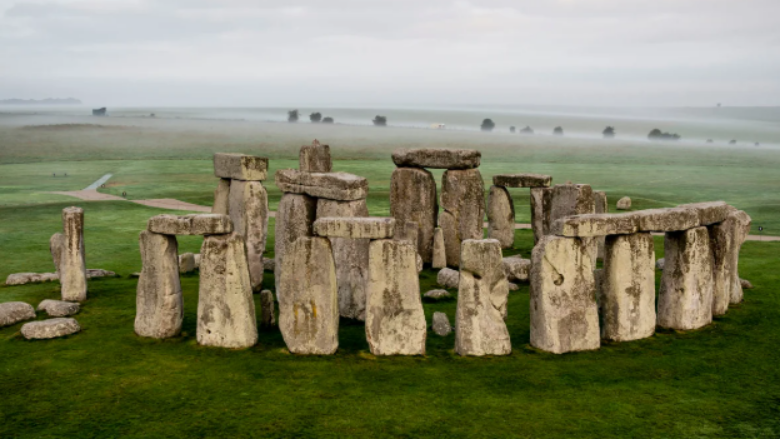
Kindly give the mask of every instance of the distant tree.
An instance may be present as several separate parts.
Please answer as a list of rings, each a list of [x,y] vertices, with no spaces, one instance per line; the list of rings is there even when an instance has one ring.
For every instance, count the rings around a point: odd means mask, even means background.
[[[334,123],[334,119],[331,117],[325,117],[322,121],[322,123],[326,123],[330,124]]]
[[[648,135],[648,139],[651,140],[672,141],[676,141],[681,138],[678,134],[674,134],[666,132],[662,132],[661,130],[656,128],[651,131]]]
[[[760,146],[760,143],[759,142],[755,142],[754,145],[754,146],[758,147],[756,146]]]
[[[299,117],[299,113],[297,109],[295,110],[288,111],[288,122],[289,122],[293,123],[298,122]]]
[[[706,143],[713,143],[713,140],[711,139],[707,139]]]
[[[603,131],[603,137],[609,139],[614,138],[615,136],[615,131],[614,127],[610,126],[607,126]]]
[[[375,126],[387,126],[387,118],[384,116],[377,115],[372,121]]]
[[[317,112],[313,113],[311,113],[309,117],[311,122],[314,123],[318,123],[321,121],[322,117],[321,113]]]
[[[529,126],[527,126],[519,131],[522,134],[530,135],[534,134],[534,133],[533,129]]]
[[[737,140],[735,139],[731,139],[733,140],[730,140],[729,144],[731,145],[735,145],[737,142]]]
[[[564,132],[562,127],[558,126],[559,127],[555,127],[553,131],[553,134],[559,136],[563,136]]]
[[[510,133],[515,133],[516,131],[516,127],[514,126],[510,126],[509,129]]]
[[[495,123],[490,119],[484,119],[480,127],[482,131],[488,131],[488,132],[493,130],[495,126]]]

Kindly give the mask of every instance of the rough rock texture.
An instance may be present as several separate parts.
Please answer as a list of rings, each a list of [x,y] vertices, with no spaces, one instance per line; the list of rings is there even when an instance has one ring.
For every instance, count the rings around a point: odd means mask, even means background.
[[[279,303],[279,326],[288,349],[295,354],[326,355],[335,353],[338,347],[338,335],[339,317],[338,294],[335,266],[330,242],[327,238],[317,237],[302,237],[290,245],[282,264],[281,277],[277,296]]]
[[[261,306],[261,325],[267,327],[276,326],[275,305],[273,293],[269,290],[262,290],[260,294]]]
[[[481,154],[478,150],[453,149],[398,149],[392,153],[392,158],[396,166],[403,167],[433,168],[438,169],[460,170],[476,168],[480,166]]]
[[[695,209],[675,207],[677,208],[650,209],[633,212],[629,215],[635,219],[637,224],[637,230],[641,232],[670,232],[687,230],[699,226],[699,216]]]
[[[214,193],[214,203],[212,207],[211,213],[216,214],[229,215],[229,201],[231,180],[222,178],[219,182],[217,188]]]
[[[660,259],[656,260],[655,265],[656,269],[660,271],[663,271],[665,266],[665,258],[658,258]]]
[[[36,339],[49,339],[61,337],[78,333],[81,329],[77,321],[72,318],[56,318],[40,321],[30,322],[23,325],[21,329],[21,333],[24,338],[29,340]]]
[[[739,279],[740,285],[743,289],[753,289],[754,287],[751,282],[745,279]]]
[[[195,257],[193,253],[189,252],[188,253],[184,253],[178,256],[179,273],[189,273],[195,271]]]
[[[509,282],[508,285],[508,289],[510,292],[517,291],[519,290],[519,286],[518,284]]]
[[[609,213],[608,202],[606,192],[602,191],[593,191],[595,203],[595,214],[605,214]],[[597,241],[598,241],[598,246],[597,257],[603,260],[605,253],[605,237],[599,237]]]
[[[453,289],[459,288],[459,283],[460,275],[459,271],[448,268],[445,267],[438,272],[437,277],[437,283],[442,286]]]
[[[530,301],[530,343],[537,348],[558,354],[567,352],[598,349],[600,345],[600,334],[593,261],[589,244],[580,238],[570,238],[547,235],[533,248],[531,276]]]
[[[275,217],[275,266],[275,281],[277,300],[281,300],[279,285],[282,263],[287,247],[300,237],[312,237],[312,227],[316,214],[317,200],[306,195],[284,193],[281,198]]]
[[[575,215],[591,214],[595,213],[595,200],[592,189],[589,185],[583,184],[566,184],[562,185],[555,185],[552,189],[549,207],[549,222],[544,226],[547,231],[555,221],[568,216]]]
[[[418,251],[425,262],[432,262],[433,257],[434,233],[438,218],[438,207],[436,184],[434,178],[430,172],[424,169],[410,168],[396,168],[391,177],[390,200],[390,213],[396,220],[396,227],[401,228],[405,226],[406,221],[416,222],[419,228]]]
[[[488,222],[488,238],[498,240],[502,249],[511,248],[514,243],[514,235],[515,217],[514,204],[508,190],[505,187],[493,185],[489,191],[487,212]]]
[[[229,213],[235,232],[242,236],[246,244],[251,284],[253,291],[257,292],[261,290],[264,272],[263,263],[263,256],[266,246],[269,213],[267,192],[261,182],[233,180],[231,184],[229,202]]]
[[[204,235],[227,234],[233,232],[233,225],[229,216],[220,214],[192,214],[179,216],[168,214],[161,214],[153,217],[148,220],[147,229],[151,232],[169,235]]]
[[[744,287],[743,280],[739,279],[738,266],[739,253],[742,245],[748,237],[752,221],[751,217],[743,211],[734,211],[729,214],[727,221],[734,219],[737,224],[734,231],[735,235],[734,243],[736,247],[731,255],[736,260],[731,263],[734,268],[734,282],[731,289],[730,300],[730,304],[740,303],[743,299],[743,289]],[[748,281],[748,288],[753,288]]]
[[[741,287],[738,274],[738,265],[740,245],[740,227],[736,216],[729,216],[725,221],[708,227],[713,265],[713,289],[712,312],[713,316],[725,315],[731,302],[732,290]]]
[[[689,204],[685,204],[678,206],[678,208],[687,209],[694,209],[697,213],[699,220],[699,226],[706,226],[716,224],[724,221],[730,213],[737,210],[723,201],[715,201],[713,202],[704,202]]]
[[[401,226],[396,226],[396,231],[393,237],[398,240],[404,240],[409,242],[413,244],[417,249],[419,240],[419,228],[416,222],[412,221],[407,221]]]
[[[268,162],[267,158],[231,153],[215,153],[213,159],[215,176],[225,179],[242,180],[262,181],[267,179]]]
[[[493,176],[493,185],[511,188],[529,188],[550,187],[553,178],[549,175],[535,174],[526,173],[528,174],[499,174]]]
[[[157,234],[147,231],[141,231],[139,238],[142,266],[142,270],[137,286],[135,333],[141,336],[161,339],[178,336],[181,331],[183,316],[183,301],[179,275],[177,239],[173,236]]]
[[[17,285],[22,285],[30,283],[49,282],[59,280],[59,275],[56,273],[16,273],[8,275],[5,284],[10,286]]]
[[[507,279],[511,281],[528,281],[529,279],[531,264],[531,260],[519,258],[520,257],[508,257],[502,259],[502,264],[503,264]]]
[[[585,214],[565,217],[554,221],[550,228],[549,233],[558,235],[570,237],[600,237],[608,235],[629,234],[636,233],[638,228],[636,219],[633,215],[627,214]]]
[[[511,344],[508,330],[505,323],[508,295],[509,291],[503,265],[500,244],[497,240],[489,239],[485,240],[464,240],[462,247],[459,288],[455,324],[456,330],[455,352],[462,356],[507,355],[511,353]]]
[[[269,258],[263,257],[263,262],[264,270],[268,272],[274,272],[275,270],[275,259],[273,258]]]
[[[366,283],[368,278],[369,260],[369,239],[363,238],[358,239],[331,237],[330,241],[332,246],[337,278],[339,310],[341,316],[354,319],[365,320],[366,295]],[[317,203],[317,218],[334,218],[338,217],[367,219],[368,215],[366,200],[342,201],[319,199]]]
[[[84,245],[84,210],[77,207],[69,207],[62,210],[63,227],[65,236],[60,266],[60,279],[62,300],[69,301],[83,301],[87,299],[87,280]]]
[[[710,242],[707,227],[699,227],[681,232],[666,232],[664,243],[666,265],[661,278],[658,301],[658,326],[671,329],[684,330],[696,329],[709,324],[712,320],[713,280]]]
[[[195,268],[198,269],[200,268],[201,256],[199,253],[198,254],[194,254],[194,258]]]
[[[433,247],[432,254],[432,260],[431,264],[432,268],[437,269],[445,268],[447,264],[446,263],[446,250],[443,231],[440,227],[436,227],[434,231]]]
[[[27,320],[34,319],[36,316],[35,310],[31,305],[24,302],[6,302],[4,303],[0,303],[0,327],[10,326],[19,322]]]
[[[602,317],[601,335],[603,339],[618,341],[631,341],[652,336],[656,326],[655,295],[654,244],[651,233],[638,233],[630,235],[614,235],[606,237],[603,276],[600,287],[599,303]]]
[[[616,204],[616,208],[619,210],[629,210],[631,207],[631,199],[628,197],[624,197],[620,199],[619,199]]]
[[[459,265],[461,242],[468,239],[483,239],[483,226],[485,214],[484,185],[480,172],[476,169],[469,170],[448,170],[444,172],[443,177],[441,200],[441,204],[444,210],[439,218],[439,225],[443,231],[445,244],[447,264],[455,267]]]
[[[299,159],[299,170],[305,172],[327,173],[332,171],[332,163],[330,151],[330,147],[327,145],[321,145],[316,139],[311,145],[305,145],[300,148]]]
[[[244,240],[237,232],[226,235],[214,235],[205,237],[201,249],[202,259],[201,263],[198,307],[197,340],[200,345],[230,348],[245,348],[253,346],[258,340],[255,309]]]
[[[449,335],[452,331],[452,327],[446,314],[442,312],[434,312],[432,319],[432,328],[434,332],[438,335],[443,337]]]
[[[552,194],[552,188],[531,188],[530,193],[530,202],[532,222],[532,228],[534,236],[535,245],[546,233],[549,226],[550,214],[550,205]]]
[[[416,262],[417,253],[416,246],[406,241],[392,240],[377,240],[370,243],[370,259],[368,290],[366,309],[366,336],[371,353],[375,355],[424,355],[427,332],[427,326],[421,300]]]
[[[275,181],[278,188],[283,192],[288,193],[305,194],[314,197],[344,201],[352,201],[366,198],[368,193],[368,183],[366,179],[355,175],[341,172],[321,173],[309,173],[291,169],[284,169],[276,172]]]
[[[62,253],[65,247],[65,236],[61,233],[54,233],[50,239],[50,251],[57,276],[59,277],[61,261],[62,259]]]
[[[313,228],[314,234],[325,237],[336,238],[367,239],[384,239],[393,238],[395,231],[395,219],[386,217],[322,217],[318,212],[317,219],[314,223]]]
[[[116,273],[112,271],[101,269],[86,269],[87,278],[90,279],[94,278],[107,277],[112,277],[116,276]]]
[[[425,293],[424,296],[426,298],[438,300],[438,299],[449,298],[451,297],[450,293],[445,290],[441,289],[434,289],[436,290],[431,290]]]
[[[77,314],[80,310],[80,304],[77,303],[61,301],[57,300],[45,299],[38,305],[37,310],[40,311],[45,311],[50,317],[65,317]]]

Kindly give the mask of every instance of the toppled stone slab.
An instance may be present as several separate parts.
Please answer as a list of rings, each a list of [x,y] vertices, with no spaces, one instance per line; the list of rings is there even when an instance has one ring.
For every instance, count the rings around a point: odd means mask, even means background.
[[[394,236],[396,220],[394,218],[382,217],[321,217],[314,222],[313,229],[315,235],[327,237],[358,239],[388,239]]]
[[[450,298],[452,297],[448,291],[441,289],[434,289],[436,290],[431,290],[425,293],[424,296],[426,298],[437,300],[441,299]]]
[[[78,207],[69,207],[62,210],[62,215],[64,234],[64,246],[61,254],[60,271],[61,294],[64,301],[83,301],[87,299],[87,280],[84,245],[84,210]]]
[[[437,277],[437,282],[438,284],[447,288],[455,289],[459,287],[459,283],[460,275],[459,271],[448,268],[443,268],[438,272]]]
[[[22,285],[32,283],[49,282],[59,280],[59,275],[56,273],[16,273],[8,275],[5,284],[9,286]]]
[[[584,215],[576,215],[563,218],[556,220],[552,225],[550,229],[550,233],[562,236],[573,237],[596,237],[610,235],[624,235],[636,233],[638,228],[636,219],[633,215],[611,214],[586,214]]]
[[[455,170],[472,169],[480,166],[481,158],[481,154],[478,150],[455,149],[398,149],[392,153],[392,158],[397,167],[412,167],[442,169]]]
[[[275,246],[274,250],[275,256],[275,279],[277,300],[281,300],[281,291],[279,287],[281,276],[281,268],[286,249],[297,239],[301,237],[311,237],[316,214],[317,200],[307,195],[284,193],[281,198],[276,214],[275,235]]]
[[[193,253],[189,252],[188,253],[184,253],[178,256],[179,269],[179,273],[190,273],[195,271],[195,258]]]
[[[229,215],[229,201],[231,181],[230,179],[221,178],[219,182],[214,194],[214,203],[212,207],[211,213],[216,214]]]
[[[531,260],[517,257],[507,257],[502,259],[502,263],[508,280],[519,281],[528,281],[531,267]]]
[[[23,325],[21,329],[21,333],[24,338],[29,340],[40,339],[49,339],[61,337],[77,333],[81,330],[80,326],[76,320],[72,318],[55,318],[41,321],[30,322]]]
[[[459,264],[461,248],[461,241],[469,239],[482,239],[484,233],[483,228],[485,213],[484,195],[485,191],[483,179],[478,169],[470,169],[466,170],[448,170],[444,172],[442,179],[441,205],[444,210],[439,217],[439,225],[443,231],[446,251],[447,265],[457,267]]]
[[[438,218],[439,205],[438,205],[436,183],[434,177],[428,170],[423,169],[402,167],[394,170],[391,177],[390,198],[390,215],[396,219],[397,236],[408,220],[416,223],[419,229],[418,246],[418,251],[425,262],[432,262],[433,255],[434,233]]]
[[[540,174],[525,173],[523,174],[500,174],[493,176],[493,185],[511,188],[527,188],[550,187],[552,180],[552,176]]]
[[[55,268],[55,273],[57,274],[57,278],[59,278],[60,267],[62,258],[62,253],[65,247],[65,236],[61,233],[54,233],[50,239],[50,251],[53,261]]]
[[[115,272],[109,270],[99,269],[86,269],[86,274],[88,279],[104,277],[115,277],[117,276]]]
[[[233,180],[231,184],[229,202],[229,214],[235,230],[244,240],[246,244],[251,283],[253,291],[257,292],[261,290],[264,270],[262,256],[265,251],[266,246],[269,212],[267,192],[261,182]]]
[[[442,312],[434,312],[432,320],[432,328],[434,332],[438,335],[443,337],[449,335],[452,331],[452,327],[446,314]]]
[[[698,215],[699,221],[698,226],[707,226],[722,222],[725,220],[730,213],[737,210],[723,201],[713,201],[679,205],[678,208],[689,209],[694,209]]]
[[[636,219],[637,231],[642,232],[667,232],[687,230],[699,226],[699,216],[695,209],[678,207],[674,208],[668,208],[641,210],[627,215]]]
[[[619,210],[629,210],[631,207],[631,200],[630,198],[626,196],[618,200],[616,204],[616,208]]]
[[[489,191],[487,212],[488,220],[488,238],[498,240],[503,249],[511,248],[514,243],[514,238],[515,216],[514,204],[508,191],[505,187],[495,185],[490,187]]]
[[[441,228],[436,227],[434,231],[433,245],[432,256],[432,261],[431,266],[435,269],[439,269],[446,268],[446,251],[443,232]]]
[[[261,325],[265,327],[270,327],[276,325],[275,309],[275,305],[273,293],[269,290],[262,290],[260,294],[261,306]]]
[[[6,302],[4,303],[0,303],[0,328],[3,327],[12,325],[22,321],[33,319],[37,316],[34,309],[31,305],[24,302]]]
[[[233,232],[233,225],[229,216],[220,214],[192,214],[179,216],[168,214],[161,214],[153,217],[148,220],[147,228],[150,232],[168,235],[210,235],[227,234]]]
[[[147,231],[142,231],[139,236],[139,242],[142,265],[142,270],[137,284],[136,313],[134,329],[138,336],[162,339],[180,335],[183,318],[183,301],[178,268],[178,245],[175,236],[158,234]]]
[[[320,142],[315,139],[311,145],[301,146],[299,154],[299,170],[305,172],[328,173],[332,171],[332,163],[330,149],[329,145],[321,145]]]
[[[366,198],[368,193],[368,183],[366,179],[357,175],[340,172],[326,173],[311,173],[290,169],[276,171],[275,178],[276,185],[282,192],[309,195],[313,197],[344,201],[352,201]]]
[[[66,317],[77,314],[80,310],[80,304],[76,303],[57,300],[45,299],[38,305],[37,310],[40,311],[45,311],[50,317]]]
[[[263,181],[267,179],[268,159],[266,158],[233,153],[215,153],[213,159],[215,176],[220,178],[227,179],[253,181]]]

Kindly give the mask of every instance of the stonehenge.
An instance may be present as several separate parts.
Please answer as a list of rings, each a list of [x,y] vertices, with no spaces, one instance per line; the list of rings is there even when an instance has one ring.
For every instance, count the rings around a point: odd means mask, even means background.
[[[631,206],[631,199],[628,197],[624,197],[620,199],[619,199],[616,204],[616,208],[619,210],[630,210]]]
[[[322,145],[315,139],[311,145],[301,146],[299,154],[299,170],[305,172],[328,173],[332,171],[332,164],[330,151],[330,147],[327,145]]]
[[[452,331],[452,327],[446,314],[442,312],[434,312],[432,319],[432,330],[438,335],[443,337],[449,335]]]
[[[405,227],[406,222],[411,221],[416,223],[419,229],[418,250],[424,262],[431,263],[434,259],[434,236],[438,219],[439,206],[438,205],[436,183],[431,173],[426,169],[407,167],[398,167],[393,172],[391,177],[390,200],[390,215],[396,219],[397,227],[401,228]]]
[[[59,272],[62,300],[67,301],[83,301],[87,299],[87,279],[84,244],[84,210],[78,207],[69,207],[62,210],[64,234],[59,262]]]
[[[491,198],[488,199],[488,216],[489,230],[488,237],[498,239],[502,244],[502,248],[511,248],[514,242],[514,204],[506,188],[530,188],[530,202],[532,221],[532,227],[536,243],[544,234],[545,210],[548,209],[549,202],[545,203],[544,198],[552,182],[552,177],[548,175],[536,174],[499,174],[494,176],[490,194],[496,194],[497,204],[494,200],[494,209],[491,209]],[[504,203],[509,203],[509,208],[505,207]],[[511,221],[509,217],[509,210],[511,210]]]
[[[483,225],[485,213],[484,190],[484,185],[482,177],[478,169],[454,170],[448,170],[443,173],[442,182],[441,204],[443,211],[439,218],[439,225],[443,231],[447,266],[458,267],[460,262],[460,249],[462,241],[469,239],[483,239]]]
[[[178,264],[178,244],[175,236],[158,234],[147,231],[141,231],[139,241],[142,263],[142,270],[137,284],[135,329],[135,333],[140,336],[163,339],[177,336],[180,332],[183,318],[183,303]]]

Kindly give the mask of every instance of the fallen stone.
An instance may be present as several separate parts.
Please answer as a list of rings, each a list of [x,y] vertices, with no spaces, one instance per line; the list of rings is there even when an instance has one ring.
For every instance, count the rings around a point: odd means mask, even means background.
[[[437,283],[442,286],[446,288],[456,289],[459,288],[459,279],[460,275],[459,271],[448,268],[443,268],[438,272],[437,277]]]
[[[531,260],[519,258],[520,257],[507,257],[502,259],[502,263],[508,280],[519,281],[528,281],[531,267]]]
[[[198,269],[200,268],[201,256],[199,253],[198,254],[194,254],[194,260],[195,268]]]
[[[418,251],[425,262],[432,262],[434,233],[438,218],[439,207],[437,197],[436,183],[431,173],[425,169],[409,168],[396,168],[392,174],[390,192],[390,215],[396,219],[397,234],[405,225],[407,221],[415,222],[419,228]]]
[[[275,307],[274,298],[273,293],[269,290],[262,290],[260,294],[261,306],[261,325],[266,327],[276,326]]]
[[[281,267],[287,247],[300,237],[312,237],[312,224],[315,220],[317,200],[307,195],[283,193],[279,203],[275,219],[275,246],[274,250],[275,256],[275,289],[277,300],[281,300],[279,284],[281,276]]]
[[[26,323],[21,327],[21,333],[24,338],[29,340],[44,339],[51,339],[71,335],[79,332],[81,329],[77,321],[72,318],[55,318],[46,320]]]
[[[179,216],[168,214],[161,214],[148,219],[147,230],[154,233],[169,235],[209,235],[228,234],[233,231],[233,225],[229,216],[220,214],[192,214]]]
[[[526,173],[528,174],[499,174],[493,176],[493,185],[511,188],[530,188],[549,187],[552,181],[552,177],[548,175],[536,174]]]
[[[266,244],[269,212],[267,192],[261,182],[233,180],[230,189],[229,210],[230,218],[233,224],[235,232],[242,236],[246,244],[251,284],[253,291],[257,292],[261,290],[264,270],[262,256],[266,248]]]
[[[620,199],[619,199],[616,204],[616,208],[619,210],[629,210],[631,207],[631,199],[628,197],[624,197]]]
[[[178,256],[179,273],[190,273],[195,271],[195,261],[194,254],[190,252],[184,253]]]
[[[749,281],[745,279],[739,279],[741,287],[744,289],[752,289],[754,288],[753,284]]]
[[[446,251],[443,232],[441,228],[436,227],[434,231],[434,235],[432,257],[432,268],[437,269],[446,268]]]
[[[412,167],[442,169],[455,170],[472,169],[480,166],[481,154],[478,150],[454,149],[398,149],[392,153],[392,158],[397,167]]]
[[[314,197],[343,201],[352,201],[366,198],[368,193],[368,183],[366,179],[355,175],[341,172],[323,173],[310,173],[289,169],[276,171],[275,178],[276,186],[283,192],[287,193],[304,194]]]
[[[27,320],[34,319],[36,315],[34,308],[30,305],[24,302],[7,302],[3,303],[0,303],[0,327],[4,327],[16,324],[16,323]]]
[[[109,277],[117,277],[116,273],[112,271],[101,269],[86,269],[87,278],[90,279],[94,278]]]
[[[431,290],[425,293],[424,296],[426,298],[438,300],[439,299],[443,299],[450,298],[452,297],[448,291],[441,289],[434,289],[436,290]]]
[[[267,179],[268,162],[267,158],[231,153],[215,153],[213,159],[215,176],[224,179],[255,181],[262,181]]]
[[[50,251],[53,261],[55,268],[55,274],[56,272],[59,279],[60,268],[62,257],[62,253],[65,247],[65,236],[61,233],[54,233],[50,239]]]
[[[498,240],[503,249],[511,248],[514,243],[514,235],[515,217],[514,204],[508,191],[505,187],[494,185],[489,190],[487,213],[488,221],[488,238]]]
[[[683,208],[663,208],[661,209],[650,209],[633,212],[629,215],[635,218],[637,223],[637,230],[640,232],[669,232],[686,230],[697,227],[699,223],[698,215],[695,209]]]
[[[434,332],[438,335],[443,337],[449,335],[452,331],[452,327],[446,314],[442,312],[434,312],[432,320],[432,328]]]
[[[8,275],[5,284],[9,286],[22,285],[32,283],[47,282],[59,280],[59,276],[55,273],[16,273]]]
[[[76,314],[80,311],[80,304],[76,303],[57,300],[45,299],[38,305],[37,310],[40,311],[45,311],[50,317],[67,317]]]
[[[139,242],[142,264],[142,270],[137,284],[136,313],[134,327],[136,335],[160,339],[174,337],[180,335],[183,318],[183,306],[182,291],[180,283],[178,261],[178,246],[175,236],[158,234],[147,231],[142,231],[139,236]]]
[[[665,258],[658,258],[660,259],[656,260],[655,266],[657,270],[662,271],[664,270],[665,262]]]
[[[268,258],[264,257],[263,260],[263,266],[265,271],[270,272],[275,272],[275,259],[273,258]]]
[[[369,274],[366,310],[366,336],[371,353],[375,355],[424,355],[427,332],[427,326],[421,300],[416,262],[417,252],[416,246],[406,241],[390,240],[371,241],[369,252]]]
[[[484,185],[480,172],[476,168],[468,170],[448,170],[444,172],[443,177],[441,200],[441,204],[444,210],[439,218],[439,226],[443,229],[447,262],[448,266],[458,267],[460,258],[461,242],[467,239],[483,239],[483,227],[485,214]]]
[[[64,233],[64,243],[60,266],[60,278],[62,300],[69,301],[83,301],[87,299],[87,281],[84,242],[84,210],[75,206],[63,209],[62,214]]]
[[[552,188],[531,188],[530,193],[530,202],[532,222],[532,229],[534,236],[535,245],[543,236],[547,234],[547,229],[550,224],[550,207],[553,190]]]
[[[722,222],[726,219],[728,215],[736,209],[723,201],[716,201],[712,202],[704,202],[689,204],[684,204],[677,207],[687,209],[693,209],[697,212],[699,220],[698,226],[707,226]]]
[[[223,178],[219,180],[219,182],[214,194],[214,203],[212,207],[211,213],[216,214],[229,215],[229,203],[231,180]]]
[[[508,289],[510,292],[517,291],[519,290],[519,286],[518,284],[509,282],[508,285]]]
[[[314,234],[325,237],[359,239],[384,239],[393,238],[395,231],[395,219],[387,217],[318,217],[313,226]]]
[[[563,218],[556,220],[552,225],[549,232],[560,236],[575,237],[598,237],[610,235],[625,235],[637,233],[637,220],[633,215],[617,214],[586,214],[584,215],[576,215]]]
[[[328,173],[332,171],[332,163],[329,145],[322,145],[315,139],[311,145],[305,145],[300,148],[299,159],[299,170],[303,172]]]

